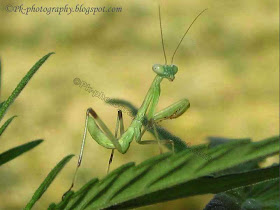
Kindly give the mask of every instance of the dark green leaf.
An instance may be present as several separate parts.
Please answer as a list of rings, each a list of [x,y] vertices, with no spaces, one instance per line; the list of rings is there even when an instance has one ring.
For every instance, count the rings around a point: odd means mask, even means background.
[[[18,116],[14,116],[10,118],[2,125],[2,127],[0,129],[0,137],[2,134],[12,121],[15,117],[16,117]]]
[[[278,202],[279,194],[279,184],[278,186],[279,179],[275,179],[269,181],[246,187],[242,187],[235,190],[232,190],[218,194],[209,202],[205,208],[205,210],[224,209],[230,209],[228,208],[237,209],[252,209],[256,210],[260,209],[279,209],[279,200]],[[214,175],[219,175],[231,173],[243,172],[259,168],[259,162],[263,161],[266,158],[262,157],[239,165]],[[212,147],[232,141],[241,141],[246,139],[232,139],[217,137],[209,137],[210,144],[209,147]]]
[[[236,173],[219,176],[215,176],[211,175],[225,170],[246,162],[273,155],[279,152],[279,137],[274,137],[258,142],[251,142],[247,140],[239,141],[235,141],[219,145],[213,148],[205,149],[207,147],[199,146],[192,150],[185,150],[174,154],[166,153],[152,158],[136,166],[132,164],[127,164],[117,169],[109,174],[103,179],[89,187],[84,189],[78,200],[71,202],[74,197],[76,197],[76,193],[74,193],[68,203],[63,205],[67,209],[97,209],[119,209],[132,208],[189,196],[208,193],[217,193],[243,186],[254,184],[259,182],[278,177],[279,175],[279,166],[275,166],[263,169],[258,169],[240,173]],[[202,151],[211,157],[210,160],[200,156],[193,151]]]
[[[209,147],[214,147],[219,145],[222,144],[234,141],[239,141],[250,140],[252,140],[248,138],[238,139],[229,138],[221,137],[208,137],[209,143],[210,141]]]
[[[242,187],[237,189],[217,194],[207,205],[205,208],[205,210],[228,209],[232,208],[244,210],[279,210],[279,178],[278,178],[264,182],[259,183],[251,186]]]
[[[2,66],[1,57],[0,59],[0,103],[1,101],[2,99],[1,100],[2,95],[1,97],[2,89]],[[2,104],[1,102],[0,104],[0,109]]]
[[[32,77],[42,65],[49,57],[49,56],[53,54],[54,53],[49,53],[39,60],[29,71],[23,78],[12,93],[2,106],[1,105],[0,112],[0,121],[1,121],[6,112],[9,107],[14,101],[27,84]]]
[[[19,146],[11,149],[1,154],[0,155],[0,166],[15,158],[28,151],[40,144],[43,140],[36,140],[31,142],[30,142]]]
[[[250,170],[259,168],[259,162],[263,161],[266,158],[264,157],[257,159],[244,163],[240,164],[234,167],[227,169],[223,171],[218,172],[217,174],[212,174],[215,175],[220,175],[232,173],[238,173],[248,171]],[[209,142],[210,140],[209,148],[212,148],[222,144],[237,141],[241,141],[239,142],[246,141],[250,141],[252,140],[248,138],[240,139],[236,139],[220,137],[208,137]]]
[[[71,194],[71,198],[69,195],[68,197],[68,201],[67,198],[64,198],[62,202],[60,203],[61,207],[59,205],[58,208],[59,208],[63,207],[64,209],[65,210],[69,209],[68,206],[71,206],[71,208],[76,208],[76,207],[83,199],[87,194],[88,193],[90,188],[91,188],[96,184],[98,183],[98,179],[96,178],[94,178],[85,185],[78,191],[74,194]]]
[[[4,101],[0,103],[0,110],[1,108],[5,101]]]
[[[31,209],[34,205],[41,197],[48,188],[58,174],[64,167],[74,155],[69,155],[65,157],[51,170],[51,171],[48,175],[43,182],[36,191],[27,205],[26,204],[25,210],[27,210]]]

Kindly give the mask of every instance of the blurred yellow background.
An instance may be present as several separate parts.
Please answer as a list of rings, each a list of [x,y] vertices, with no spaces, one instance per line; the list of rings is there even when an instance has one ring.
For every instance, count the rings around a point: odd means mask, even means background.
[[[72,6],[83,3],[88,6],[113,6],[122,7],[122,13],[101,13],[94,15],[75,14],[65,15],[34,13],[26,16],[18,13],[8,13],[2,10],[0,14],[0,35],[1,57],[3,65],[3,77],[2,100],[9,96],[13,89],[34,63],[49,52],[55,52],[33,78],[7,113],[5,119],[15,114],[19,116],[1,137],[1,152],[21,144],[40,138],[45,140],[41,145],[20,157],[0,167],[0,209],[22,209],[51,169],[65,156],[71,153],[78,154],[84,127],[85,110],[92,106],[113,131],[118,110],[73,84],[73,78],[79,78],[91,85],[94,89],[104,93],[105,97],[126,99],[139,107],[155,75],[151,68],[154,63],[164,63],[160,38],[157,2],[145,0],[109,0],[105,1],[81,0],[42,1],[36,0],[15,1],[7,0],[1,2],[1,9],[7,4],[31,6],[35,3],[41,6],[62,6],[66,4]],[[172,0],[174,1],[161,1],[163,30],[168,57],[169,61],[182,35],[195,16],[204,9],[209,9],[193,26],[176,55],[174,63],[180,68],[173,83],[166,80],[162,82],[162,90],[158,108],[159,110],[183,98],[189,98],[192,107],[184,115],[177,119],[163,122],[163,126],[192,145],[206,143],[206,136],[220,136],[234,138],[250,137],[258,140],[278,134],[279,107],[278,38],[278,6],[275,0],[197,1]],[[79,172],[76,189],[95,176],[102,178],[105,174],[110,152],[100,146],[88,136],[83,164]],[[51,202],[57,202],[70,185],[77,160],[77,155],[59,175],[37,204],[34,209],[46,209]],[[130,161],[140,162],[158,154],[158,147],[142,146],[133,143],[126,155],[115,154],[112,169]],[[141,208],[142,209],[202,209],[213,195],[205,195],[178,200]],[[126,128],[132,119],[124,114]]]

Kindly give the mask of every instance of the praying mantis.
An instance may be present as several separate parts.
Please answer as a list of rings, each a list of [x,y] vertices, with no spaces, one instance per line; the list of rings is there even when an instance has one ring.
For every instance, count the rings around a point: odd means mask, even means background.
[[[173,64],[174,57],[183,40],[191,27],[201,14],[206,11],[206,9],[199,13],[192,22],[182,37],[173,54],[170,65],[168,65],[165,50],[164,43],[161,20],[160,5],[158,8],[159,15],[160,29],[162,45],[165,61],[165,65],[157,64],[153,64],[152,69],[156,74],[156,75],[146,95],[142,104],[130,125],[125,131],[124,127],[123,118],[121,109],[118,112],[117,121],[114,135],[92,108],[88,108],[86,112],[85,125],[82,141],[80,152],[76,169],[70,189],[65,194],[71,190],[74,186],[75,181],[78,169],[80,166],[82,161],[83,155],[87,132],[88,131],[93,139],[100,145],[108,149],[112,149],[107,172],[108,173],[113,158],[114,150],[116,150],[122,154],[125,154],[129,148],[131,142],[134,140],[141,145],[158,144],[162,154],[160,144],[171,144],[174,152],[174,144],[172,140],[164,139],[160,139],[155,126],[155,123],[163,120],[177,118],[187,111],[190,106],[188,99],[183,99],[156,113],[156,109],[159,99],[161,90],[160,87],[161,82],[165,79],[173,81],[178,70],[177,66]],[[148,119],[148,125],[150,125],[154,131],[156,140],[142,140],[143,135],[147,131],[147,127],[143,123],[144,119]],[[118,137],[118,132],[121,135]]]

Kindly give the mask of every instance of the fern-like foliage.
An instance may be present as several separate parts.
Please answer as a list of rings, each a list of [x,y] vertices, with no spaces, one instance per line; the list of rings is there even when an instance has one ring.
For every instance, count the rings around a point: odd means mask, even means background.
[[[6,129],[8,127],[15,117],[16,117],[18,116],[13,116],[7,120],[2,126],[1,128],[0,126],[0,137]]]
[[[37,62],[35,64],[27,73],[19,83],[12,93],[8,98],[8,99],[0,103],[0,123],[1,121],[5,115],[9,107],[10,107],[21,92],[28,83],[33,76],[39,69],[43,64],[53,53],[49,53],[42,58]],[[2,165],[24,153],[30,150],[41,143],[43,141],[41,140],[36,140],[31,142],[30,142],[14,148],[0,154],[0,165]],[[0,137],[12,122],[16,116],[12,116],[1,126],[0,127]],[[2,86],[2,64],[0,60],[0,96],[2,97],[1,93],[2,89],[1,84]]]
[[[28,210],[32,208],[34,205],[41,197],[48,188],[53,181],[56,177],[58,174],[70,160],[74,155],[69,155],[65,157],[51,170],[51,171],[47,176],[45,179],[36,191],[29,202],[24,209],[24,210]]]
[[[50,53],[46,55],[37,62],[36,63],[28,72],[22,79],[12,93],[8,98],[3,104],[0,109],[0,122],[4,116],[6,112],[10,106],[15,100],[27,84],[33,76],[39,69],[43,64],[53,53]]]
[[[27,143],[13,148],[0,154],[0,166],[10,161],[15,158],[32,149],[37,146],[43,142],[44,141],[40,139],[38,140],[32,141]]]
[[[215,175],[222,171],[233,168],[240,164],[256,160],[270,156],[279,152],[279,136],[252,143],[250,140],[239,140],[226,143],[211,148],[203,147],[198,147],[200,151],[206,153],[211,159],[209,160],[198,155],[190,150],[185,150],[174,154],[170,153],[166,153],[152,158],[136,166],[134,163],[128,163],[113,171],[100,181],[96,178],[92,180],[76,192],[69,192],[59,204],[51,204],[49,209],[123,209],[132,208],[184,197],[194,195],[209,193],[217,193],[232,189],[257,183],[279,177],[279,165],[261,169],[255,169],[244,172],[231,173],[220,175]]]
[[[229,209],[227,208],[246,210],[246,209],[263,210],[276,210],[280,208],[279,203],[279,176],[278,178],[259,183],[254,185],[242,187],[232,190],[225,192],[219,193],[209,202],[205,208],[206,210]],[[223,171],[218,173],[218,175],[226,174],[231,173],[238,173],[253,170],[260,169],[259,163],[265,159],[265,157],[261,157],[261,158],[240,164],[235,167]],[[215,147],[215,146],[234,141],[237,141],[234,139],[221,138],[213,137],[209,137],[210,143],[210,147]]]
[[[251,210],[277,210],[280,208],[279,203],[279,177],[274,179],[263,182],[250,186],[242,187],[235,190],[232,190],[218,194],[209,202],[205,208],[205,210],[228,209],[230,206],[232,209]]]

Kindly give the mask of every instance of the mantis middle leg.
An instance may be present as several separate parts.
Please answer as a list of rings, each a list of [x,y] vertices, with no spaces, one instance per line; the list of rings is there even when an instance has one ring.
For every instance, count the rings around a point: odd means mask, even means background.
[[[120,110],[118,110],[117,123],[116,122],[115,135],[116,140],[118,136],[118,132],[120,129],[120,136],[122,136],[124,132],[124,127],[123,118],[122,111]],[[110,156],[107,170],[107,174],[108,174],[110,170],[110,166],[113,160],[114,153],[114,149],[112,149],[111,154]]]

